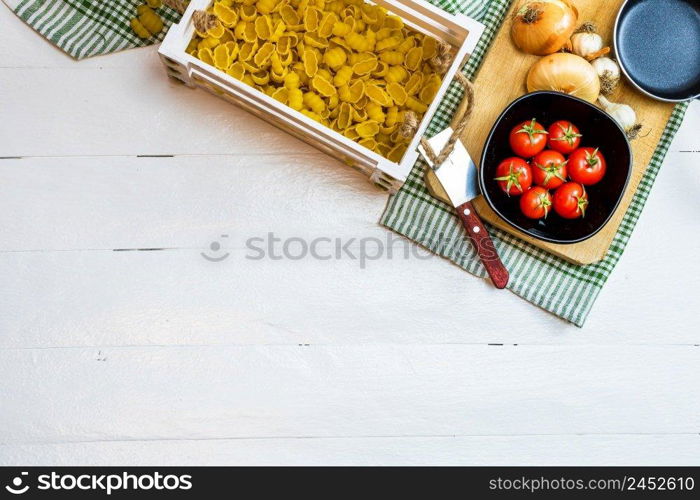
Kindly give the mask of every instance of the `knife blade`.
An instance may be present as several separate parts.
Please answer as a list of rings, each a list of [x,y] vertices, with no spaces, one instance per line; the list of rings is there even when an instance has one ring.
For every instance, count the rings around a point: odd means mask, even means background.
[[[479,195],[478,180],[478,171],[475,164],[461,141],[457,140],[453,151],[441,165],[433,165],[421,145],[417,148],[435,174],[447,195],[466,231],[494,285],[500,289],[505,288],[509,279],[509,274],[499,257],[489,234],[471,202]],[[447,128],[427,141],[434,151],[441,151],[453,133],[452,128]]]

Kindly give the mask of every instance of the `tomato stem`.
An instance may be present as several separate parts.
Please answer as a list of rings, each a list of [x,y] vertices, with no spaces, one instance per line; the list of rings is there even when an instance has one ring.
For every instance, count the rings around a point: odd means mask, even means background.
[[[525,125],[515,133],[527,133],[532,144],[535,134],[542,134],[546,135],[549,133],[545,130],[541,129],[535,129],[536,121],[534,117],[530,123],[530,124]]]
[[[564,133],[564,136],[551,139],[554,141],[567,141],[568,145],[573,147],[577,137],[582,137],[582,134],[574,132],[573,127],[570,123],[567,129],[560,123],[558,125]]]
[[[544,218],[546,219],[549,212],[550,206],[551,208],[552,203],[546,193],[542,193],[538,198],[538,200],[540,204],[544,211]]]
[[[507,182],[506,190],[506,194],[510,197],[510,188],[514,185],[518,188],[522,194],[523,190],[519,179],[520,172],[515,172],[513,169],[513,165],[510,161],[509,168],[509,173],[505,176],[495,178],[496,181],[502,181]]]
[[[563,181],[567,180],[560,174],[560,168],[568,163],[568,159],[562,163],[557,164],[553,162],[550,162],[545,166],[535,162],[536,167],[545,172],[545,178],[543,184],[546,186],[553,176]]]
[[[588,153],[590,152],[586,151],[586,161],[590,168],[598,164],[599,160],[597,156],[598,151],[597,147],[593,152],[594,153]]]

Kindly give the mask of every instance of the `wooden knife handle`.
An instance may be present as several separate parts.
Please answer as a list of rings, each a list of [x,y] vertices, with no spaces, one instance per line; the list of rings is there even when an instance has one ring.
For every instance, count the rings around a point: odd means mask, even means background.
[[[496,288],[503,289],[507,285],[509,278],[509,274],[497,253],[492,240],[471,202],[466,202],[456,208],[457,213],[470,238],[470,239]]]

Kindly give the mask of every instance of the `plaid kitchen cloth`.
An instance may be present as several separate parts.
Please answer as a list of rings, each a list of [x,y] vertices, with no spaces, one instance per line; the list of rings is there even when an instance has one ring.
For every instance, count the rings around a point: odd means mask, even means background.
[[[130,26],[130,20],[136,16],[136,7],[146,1],[132,0],[3,0],[14,13],[50,42],[74,58],[79,59],[115,52],[130,48],[147,46],[162,41],[170,25],[180,19],[180,13],[164,5],[155,10],[164,22],[164,29],[157,35],[149,39],[141,39],[135,35]]]
[[[625,215],[605,258],[596,264],[580,266],[569,263],[490,225],[489,230],[499,254],[510,273],[509,289],[525,299],[579,326],[583,325],[601,289],[619,260],[641,213],[671,142],[682,121],[688,103],[682,103],[675,107],[643,178]],[[380,223],[418,243],[435,253],[450,260],[472,274],[483,277],[487,275],[471,244],[466,240],[461,223],[451,207],[433,198],[426,189],[423,178],[425,163],[419,159],[400,191],[390,198]],[[462,12],[472,16],[484,23],[486,28],[477,48],[464,69],[466,77],[473,78],[485,54],[500,26],[512,0],[428,0],[451,13]],[[433,135],[447,127],[462,97],[462,90],[453,83],[428,129],[428,136]]]

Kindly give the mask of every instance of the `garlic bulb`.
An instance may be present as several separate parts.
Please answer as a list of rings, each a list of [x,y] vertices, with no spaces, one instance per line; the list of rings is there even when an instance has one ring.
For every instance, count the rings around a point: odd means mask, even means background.
[[[605,95],[609,95],[614,91],[618,84],[620,79],[620,67],[613,59],[606,57],[600,57],[591,62],[592,65],[600,78],[601,86],[600,92]]]
[[[635,139],[642,127],[637,121],[636,113],[631,106],[624,104],[611,102],[606,98],[602,96],[599,96],[598,100],[603,108],[612,118],[616,120],[623,129],[629,139]]]
[[[605,47],[602,37],[598,34],[595,24],[588,22],[584,22],[574,33],[571,37],[566,49],[567,50],[588,60],[592,61],[610,52],[610,47]]]
[[[600,51],[603,47],[603,40],[601,36],[596,33],[580,32],[581,33],[576,33],[571,37],[572,49],[573,53],[582,57],[587,58],[591,55]]]

